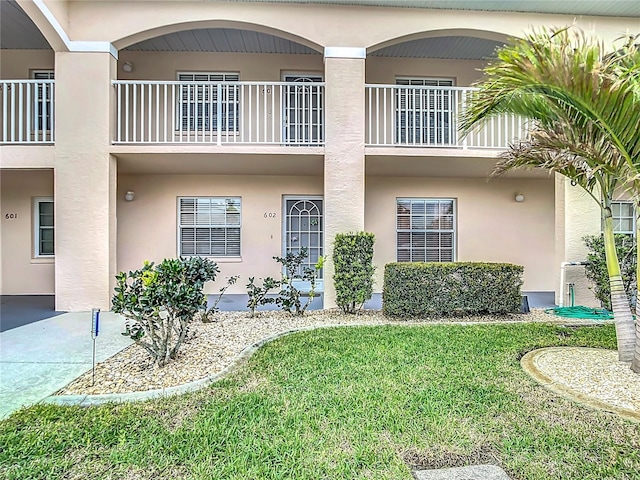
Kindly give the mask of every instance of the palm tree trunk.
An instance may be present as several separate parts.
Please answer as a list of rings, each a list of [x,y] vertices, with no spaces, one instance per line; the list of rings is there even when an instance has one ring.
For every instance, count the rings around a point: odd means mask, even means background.
[[[619,361],[630,362],[634,356],[634,349],[636,333],[634,327],[634,321],[631,312],[628,298],[623,285],[620,268],[616,251],[610,202],[605,199],[605,207],[603,211],[605,257],[610,281],[611,297],[611,301],[615,324]]]
[[[631,370],[636,373],[640,374],[640,319],[640,308],[639,304],[640,300],[640,221],[636,217],[636,250],[637,254],[636,261],[636,281],[637,287],[635,309],[636,313],[635,332],[635,346],[634,353],[631,365]],[[636,202],[635,209],[636,215],[640,210],[640,202]]]

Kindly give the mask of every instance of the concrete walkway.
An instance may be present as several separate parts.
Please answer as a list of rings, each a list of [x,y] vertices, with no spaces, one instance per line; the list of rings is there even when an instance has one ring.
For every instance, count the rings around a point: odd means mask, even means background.
[[[92,367],[91,312],[75,312],[64,314],[32,323],[0,333],[0,418],[4,418],[20,407],[36,403],[49,396]],[[96,343],[96,362],[103,361],[132,343],[131,339],[122,335],[124,321],[119,315],[109,312],[103,312],[100,317],[100,331]]]

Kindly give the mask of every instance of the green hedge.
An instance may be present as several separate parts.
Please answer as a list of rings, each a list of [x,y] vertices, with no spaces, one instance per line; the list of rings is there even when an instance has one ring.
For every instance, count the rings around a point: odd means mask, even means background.
[[[375,237],[373,233],[363,232],[338,234],[335,238],[333,256],[335,271],[333,278],[336,291],[336,304],[346,313],[355,313],[372,297],[373,289],[373,277],[375,270],[373,263]]]
[[[385,266],[383,294],[383,314],[395,317],[410,317],[440,315],[501,314],[520,312],[521,306],[521,291],[523,266],[503,263],[481,263],[473,262],[439,263],[390,263]]]

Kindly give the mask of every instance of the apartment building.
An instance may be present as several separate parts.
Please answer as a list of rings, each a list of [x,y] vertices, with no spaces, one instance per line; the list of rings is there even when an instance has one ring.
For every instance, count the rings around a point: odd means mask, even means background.
[[[541,172],[517,171],[504,178],[486,180],[499,154],[514,140],[526,134],[527,120],[504,116],[463,139],[457,129],[470,87],[497,47],[535,27],[575,25],[609,43],[626,32],[640,32],[639,2],[451,1],[118,1],[1,0],[0,100],[1,264],[0,292],[4,295],[55,294],[57,310],[108,309],[116,272],[138,268],[145,261],[185,255],[204,255],[218,262],[223,276],[240,275],[242,279],[228,292],[242,294],[248,277],[278,276],[279,268],[271,257],[306,246],[311,265],[322,255],[327,258],[319,284],[326,308],[335,306],[330,255],[335,233],[364,230],[375,233],[376,293],[381,291],[384,264],[396,261],[491,261],[524,264],[524,292],[560,301],[560,264],[584,259],[583,235],[600,232],[599,211],[588,197],[565,180]],[[566,282],[576,283],[579,303],[594,303],[580,268],[568,268]],[[633,208],[622,201],[616,208],[619,231],[633,230]]]

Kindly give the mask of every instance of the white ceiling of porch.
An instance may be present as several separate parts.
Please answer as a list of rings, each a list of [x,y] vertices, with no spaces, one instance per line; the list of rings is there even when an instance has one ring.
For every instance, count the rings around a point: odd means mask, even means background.
[[[45,49],[50,50],[51,48],[47,41],[33,22],[18,5],[14,0],[0,0],[0,49]]]
[[[149,39],[130,46],[125,49],[131,51],[175,51],[204,52],[221,52],[279,54],[317,54],[320,53],[306,46],[272,35],[254,31],[224,28],[202,29],[181,31]]]
[[[380,49],[369,54],[369,56],[380,57],[428,58],[441,59],[454,59],[479,60],[492,57],[496,49],[504,44],[503,43],[485,39],[473,37],[457,36],[441,36],[404,42]]]

